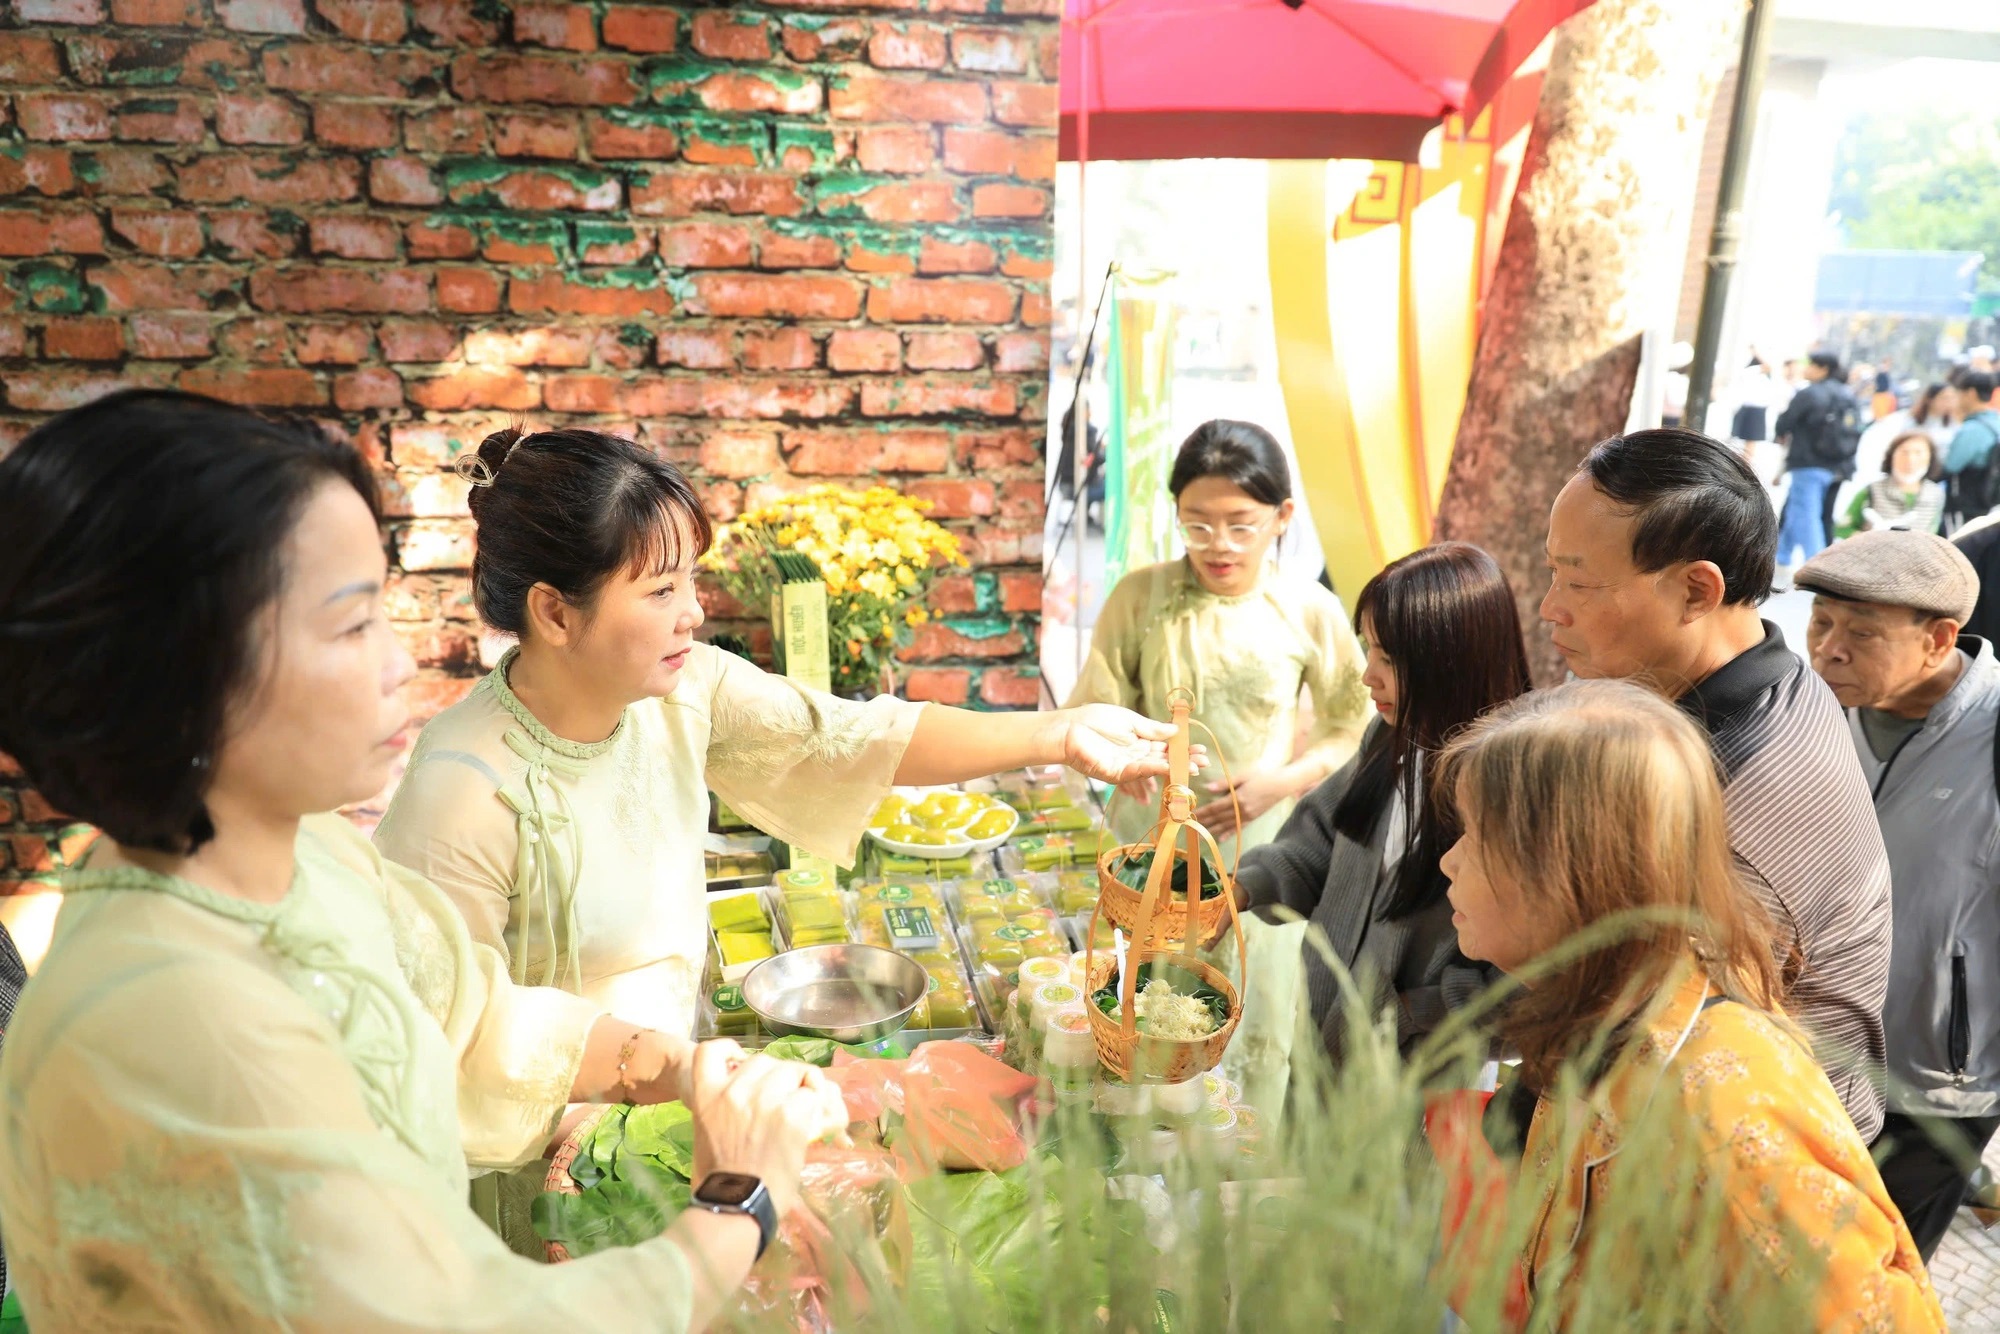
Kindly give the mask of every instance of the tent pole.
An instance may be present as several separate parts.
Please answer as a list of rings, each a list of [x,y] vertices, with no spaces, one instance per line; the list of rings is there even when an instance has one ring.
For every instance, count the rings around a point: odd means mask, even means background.
[[[1080,348],[1074,397],[1072,456],[1073,478],[1075,577],[1073,620],[1076,680],[1080,680],[1088,657],[1083,618],[1085,591],[1087,538],[1086,451],[1088,432],[1087,370],[1089,365],[1088,346]],[[1078,26],[1077,54],[1079,66],[1077,124],[1078,168],[1076,226],[1077,230],[1079,284],[1075,309],[1076,333],[1087,337],[1082,313],[1088,307],[1087,199],[1089,54],[1088,34],[1081,22]]]
[[[1743,227],[1742,208],[1756,127],[1755,116],[1768,60],[1770,21],[1774,7],[1770,0],[1750,0],[1745,22],[1698,319],[1682,425],[1705,434],[1708,408],[1712,399],[1729,290],[1738,261]]]

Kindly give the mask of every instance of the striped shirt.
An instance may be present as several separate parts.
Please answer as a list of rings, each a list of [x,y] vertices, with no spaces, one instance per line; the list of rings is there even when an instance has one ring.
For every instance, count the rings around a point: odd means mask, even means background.
[[[1818,1057],[1865,1141],[1873,1141],[1883,1125],[1883,1094],[1878,1080],[1885,1058],[1881,1012],[1886,995],[1891,949],[1890,871],[1880,829],[1843,713],[1829,689],[1787,646],[1777,627],[1765,621],[1765,638],[1686,693],[1678,703],[1706,728],[1723,773],[1730,841],[1737,863],[1775,916],[1780,960],[1798,951],[1798,971],[1785,1007],[1813,1036]]]

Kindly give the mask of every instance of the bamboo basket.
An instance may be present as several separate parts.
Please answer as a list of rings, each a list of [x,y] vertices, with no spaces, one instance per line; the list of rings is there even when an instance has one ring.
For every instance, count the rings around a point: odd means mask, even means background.
[[[1202,921],[1200,846],[1205,843],[1224,886],[1216,902],[1217,917],[1236,929],[1239,970],[1247,985],[1247,951],[1234,903],[1233,877],[1222,874],[1220,850],[1207,830],[1190,819],[1194,796],[1189,786],[1189,699],[1178,690],[1171,701],[1176,734],[1169,744],[1169,783],[1163,795],[1162,820],[1155,828],[1154,855],[1143,894],[1135,894],[1106,871],[1106,857],[1100,856],[1099,869],[1103,889],[1086,942],[1087,1013],[1100,1063],[1121,1081],[1178,1083],[1215,1068],[1241,1020],[1242,996],[1223,972],[1196,957],[1196,950],[1220,933],[1220,925],[1206,941],[1185,928],[1189,920]],[[1172,1040],[1138,1033],[1136,1025],[1136,980],[1141,964],[1172,967],[1189,974],[1217,990],[1229,1004],[1229,1016],[1216,1032],[1198,1039]],[[1100,969],[1094,942],[1100,917],[1126,928],[1132,936],[1116,1017],[1102,1012],[1093,997],[1110,968]],[[1184,855],[1188,871],[1185,904],[1174,904],[1170,887],[1173,863]],[[1111,904],[1113,886],[1135,901],[1124,919]],[[1179,925],[1180,952],[1159,948]]]
[[[1105,919],[1137,938],[1144,895],[1119,879],[1114,869],[1134,854],[1143,854],[1171,823],[1186,827],[1186,859],[1191,890],[1185,902],[1175,900],[1170,891],[1162,895],[1158,907],[1165,938],[1192,939],[1200,949],[1213,945],[1234,918],[1233,902],[1236,862],[1240,852],[1242,822],[1227,764],[1211,732],[1210,739],[1230,787],[1232,805],[1238,809],[1238,847],[1226,872],[1217,851],[1213,861],[1222,892],[1212,899],[1202,899],[1199,894],[1200,866],[1197,838],[1206,839],[1213,853],[1217,847],[1205,829],[1187,817],[1193,801],[1185,764],[1188,730],[1197,724],[1188,721],[1189,704],[1186,690],[1177,690],[1170,696],[1175,720],[1182,730],[1183,767],[1172,775],[1172,784],[1162,796],[1162,819],[1147,833],[1146,841],[1109,848],[1099,854],[1096,865],[1100,893],[1099,906]],[[1170,798],[1176,788],[1188,794],[1188,802],[1176,822],[1170,812]],[[1155,867],[1161,857],[1156,845]]]

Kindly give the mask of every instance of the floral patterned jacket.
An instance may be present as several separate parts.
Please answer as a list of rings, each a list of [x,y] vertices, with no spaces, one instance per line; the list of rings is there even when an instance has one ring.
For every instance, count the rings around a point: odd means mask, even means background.
[[[1691,970],[1639,1040],[1631,1044],[1592,1090],[1587,1104],[1560,1109],[1548,1096],[1535,1108],[1522,1165],[1550,1178],[1521,1260],[1533,1301],[1558,1300],[1560,1259],[1591,1244],[1591,1212],[1611,1191],[1641,1191],[1664,1198],[1656,1164],[1624,1153],[1626,1134],[1660,1099],[1675,1099],[1685,1114],[1700,1175],[1695,1189],[1727,1198],[1713,1245],[1723,1279],[1716,1295],[1786,1278],[1801,1257],[1817,1271],[1817,1299],[1811,1321],[1795,1327],[1823,1331],[1943,1331],[1945,1321],[1922,1260],[1855,1127],[1802,1037],[1782,1017],[1721,997],[1704,974]]]

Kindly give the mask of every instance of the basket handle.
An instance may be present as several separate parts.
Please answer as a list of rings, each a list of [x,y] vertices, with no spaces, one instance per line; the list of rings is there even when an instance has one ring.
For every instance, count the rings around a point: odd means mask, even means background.
[[[1134,940],[1127,954],[1128,965],[1121,983],[1121,1028],[1126,1037],[1136,1035],[1136,980],[1139,962],[1152,948],[1155,938],[1159,902],[1163,894],[1170,895],[1170,875],[1180,824],[1176,822],[1161,825],[1138,914]]]

